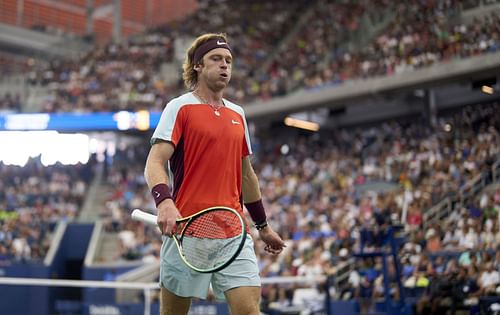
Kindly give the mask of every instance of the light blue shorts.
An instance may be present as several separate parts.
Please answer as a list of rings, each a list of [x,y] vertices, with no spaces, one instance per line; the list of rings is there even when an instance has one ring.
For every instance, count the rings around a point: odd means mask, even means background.
[[[180,257],[177,247],[173,239],[164,236],[161,251],[160,278],[160,285],[178,296],[185,297],[194,297],[206,299],[211,284],[216,300],[225,300],[224,292],[230,289],[243,286],[261,286],[260,281],[259,270],[255,253],[253,241],[250,235],[247,235],[243,249],[235,260],[228,266],[220,271],[213,273],[199,273],[187,267]]]

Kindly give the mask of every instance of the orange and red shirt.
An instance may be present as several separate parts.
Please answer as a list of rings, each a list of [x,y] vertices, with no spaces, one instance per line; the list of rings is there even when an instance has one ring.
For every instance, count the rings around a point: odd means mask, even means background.
[[[183,218],[209,207],[218,206],[225,206],[238,210],[243,216],[241,202],[242,180],[242,158],[252,153],[248,128],[243,109],[239,106],[224,99],[224,106],[218,109],[220,115],[216,115],[214,109],[208,104],[203,104],[190,92],[172,100],[167,104],[162,114],[158,125],[152,137],[152,143],[161,140],[171,142],[175,148],[174,153],[169,161],[169,175],[173,189],[173,198]]]

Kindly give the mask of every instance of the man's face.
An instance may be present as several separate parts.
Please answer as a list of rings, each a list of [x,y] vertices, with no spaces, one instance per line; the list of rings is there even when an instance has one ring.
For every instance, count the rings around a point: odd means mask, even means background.
[[[210,51],[203,56],[203,65],[201,65],[199,72],[199,81],[204,81],[211,88],[215,90],[220,90],[225,88],[229,82],[231,77],[232,63],[232,56],[229,50],[222,48],[217,48]]]

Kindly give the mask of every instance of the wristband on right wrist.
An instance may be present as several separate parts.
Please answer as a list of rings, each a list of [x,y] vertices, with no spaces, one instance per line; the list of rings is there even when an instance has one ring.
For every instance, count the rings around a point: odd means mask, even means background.
[[[157,205],[157,208],[159,204],[166,199],[173,199],[172,195],[171,195],[169,187],[165,184],[161,183],[156,185],[152,188],[151,193],[154,199],[156,207]]]

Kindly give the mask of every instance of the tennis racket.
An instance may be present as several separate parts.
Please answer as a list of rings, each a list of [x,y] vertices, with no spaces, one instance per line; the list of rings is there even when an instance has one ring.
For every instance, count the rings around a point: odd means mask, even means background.
[[[218,206],[205,209],[193,215],[178,220],[172,236],[182,259],[187,266],[196,271],[202,273],[212,273],[221,270],[229,265],[240,253],[244,245],[246,237],[246,224],[243,218],[236,210],[226,207]],[[131,215],[133,219],[157,226],[157,216],[143,211],[139,209],[134,209]]]

